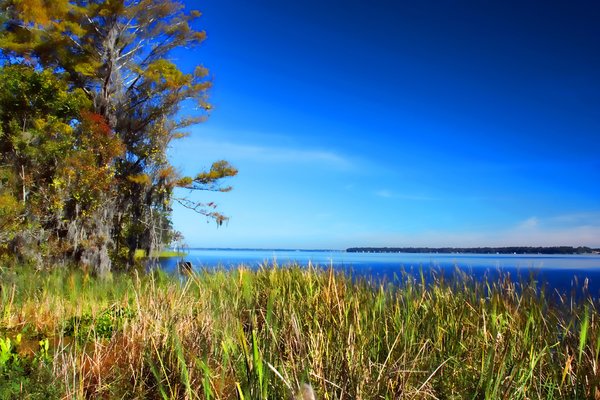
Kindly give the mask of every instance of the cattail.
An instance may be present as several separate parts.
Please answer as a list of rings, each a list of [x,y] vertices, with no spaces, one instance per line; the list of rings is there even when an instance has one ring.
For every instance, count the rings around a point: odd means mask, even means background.
[[[299,389],[295,396],[294,395],[294,400],[316,400],[316,397],[312,388],[309,384],[305,383],[301,384]]]

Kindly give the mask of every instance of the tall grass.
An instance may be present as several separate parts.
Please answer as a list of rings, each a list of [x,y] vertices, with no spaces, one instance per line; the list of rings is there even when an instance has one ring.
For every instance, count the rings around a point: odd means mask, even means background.
[[[38,341],[49,338],[50,370],[63,398],[255,399],[301,398],[313,391],[318,399],[473,399],[592,398],[600,396],[600,338],[598,301],[590,299],[575,300],[549,296],[533,284],[513,283],[507,278],[492,282],[478,282],[463,275],[452,278],[414,279],[406,274],[398,285],[357,280],[332,270],[273,265],[254,270],[242,267],[234,270],[203,271],[183,279],[156,272],[149,274],[121,274],[104,281],[67,269],[43,273],[24,269],[4,269],[0,274],[0,338],[14,338],[20,333],[24,339],[12,351],[25,360],[42,351]]]

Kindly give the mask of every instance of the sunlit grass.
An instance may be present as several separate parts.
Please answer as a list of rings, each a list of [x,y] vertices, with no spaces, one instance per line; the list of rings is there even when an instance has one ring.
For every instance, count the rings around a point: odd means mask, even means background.
[[[246,399],[287,398],[310,383],[318,399],[485,398],[492,399],[561,398],[595,398],[599,387],[600,330],[597,300],[585,299],[577,302],[557,297],[552,300],[534,285],[517,284],[505,279],[495,282],[477,282],[466,276],[437,278],[429,285],[424,278],[403,277],[400,286],[356,280],[334,271],[312,268],[272,266],[268,268],[204,271],[182,279],[158,271],[148,275],[122,274],[101,281],[77,271],[65,270],[43,273],[22,269],[1,272],[0,337],[13,339],[21,333],[24,343],[11,349],[26,360],[25,343],[29,343],[30,355],[40,353],[39,340],[49,338],[52,377],[65,398],[129,398]]]
[[[186,255],[186,253],[182,251],[175,250],[169,249],[165,249],[157,251],[151,253],[152,257],[161,258],[182,257]],[[147,257],[146,251],[142,249],[136,249],[134,255],[134,259],[139,260],[143,259]]]

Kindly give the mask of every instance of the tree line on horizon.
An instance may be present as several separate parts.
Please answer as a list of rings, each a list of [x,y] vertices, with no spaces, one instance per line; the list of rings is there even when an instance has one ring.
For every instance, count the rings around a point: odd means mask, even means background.
[[[225,161],[214,162],[211,167],[192,176],[182,176],[167,158],[167,149],[173,141],[187,136],[184,129],[205,119],[210,109],[206,96],[212,80],[203,65],[186,72],[172,61],[173,50],[198,46],[205,38],[205,33],[194,28],[199,11],[186,11],[178,0],[0,0],[0,255],[39,266],[74,263],[101,275],[117,265],[124,268],[132,267],[139,249],[148,255],[179,237],[171,223],[172,203],[176,201],[221,224],[226,220],[212,202],[198,202],[175,194],[175,188],[226,192],[232,188],[220,185],[221,179],[237,175],[237,170]]]
[[[422,247],[353,247],[346,250],[347,252],[378,253],[454,253],[477,254],[590,254],[600,252],[600,249],[593,249],[589,247],[581,246],[578,247],[566,246],[534,247],[532,246],[511,246],[507,247],[442,247],[438,248]]]

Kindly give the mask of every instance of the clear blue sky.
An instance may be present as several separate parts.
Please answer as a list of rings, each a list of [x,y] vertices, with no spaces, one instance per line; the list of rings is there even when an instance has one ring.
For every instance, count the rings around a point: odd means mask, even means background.
[[[175,144],[170,153],[174,164],[189,175],[219,159],[226,159],[239,168],[239,176],[230,181],[235,190],[227,194],[192,193],[194,200],[217,201],[220,211],[232,217],[227,225],[220,228],[187,210],[175,206],[174,223],[193,247],[327,248],[340,249],[352,246],[409,246],[600,245],[600,2],[329,0],[325,1],[239,0],[188,1],[188,5],[204,12],[199,25],[209,36],[203,46],[192,51],[178,52],[176,61],[186,68],[199,63],[209,68],[215,82],[209,99],[215,107],[208,121],[191,129],[191,136]]]

